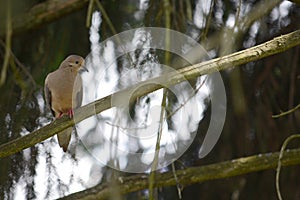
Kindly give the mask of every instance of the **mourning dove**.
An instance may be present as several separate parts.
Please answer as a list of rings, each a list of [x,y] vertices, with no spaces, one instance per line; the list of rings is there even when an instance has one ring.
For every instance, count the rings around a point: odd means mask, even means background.
[[[44,92],[46,101],[55,119],[60,118],[61,116],[66,114],[70,116],[70,119],[73,115],[73,109],[81,106],[82,100],[82,82],[81,77],[78,72],[82,70],[87,70],[84,67],[85,60],[81,56],[75,55],[70,55],[62,62],[57,70],[48,74],[45,80]],[[70,127],[57,134],[58,140],[60,147],[62,147],[64,152],[66,152],[71,138],[73,127]]]

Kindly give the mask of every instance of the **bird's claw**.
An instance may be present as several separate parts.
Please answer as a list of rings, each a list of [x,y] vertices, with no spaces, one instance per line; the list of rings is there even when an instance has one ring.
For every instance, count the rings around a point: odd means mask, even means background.
[[[59,114],[57,118],[61,118],[61,117],[66,114],[70,117],[68,118],[72,118],[74,115],[73,109],[71,109],[66,113],[61,113],[63,112],[59,113]]]
[[[68,111],[68,115],[71,119],[74,115],[73,109],[71,109]]]

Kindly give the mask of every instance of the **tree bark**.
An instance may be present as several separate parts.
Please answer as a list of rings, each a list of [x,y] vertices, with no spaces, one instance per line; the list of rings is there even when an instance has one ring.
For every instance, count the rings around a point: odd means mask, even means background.
[[[29,134],[4,144],[0,145],[0,158],[8,156],[34,145],[81,121],[85,119],[117,105],[112,104],[112,98],[117,99],[122,99],[129,94],[131,95],[130,101],[134,101],[138,98],[146,94],[162,88],[162,84],[166,87],[177,84],[181,82],[195,78],[202,75],[208,74],[251,62],[282,52],[300,44],[300,30],[275,38],[274,39],[256,46],[225,56],[207,61],[183,68],[174,73],[168,73],[164,74],[159,77],[144,81],[129,88],[118,92],[81,107],[74,111],[74,119],[70,119],[66,116],[56,120],[53,122]],[[152,83],[162,83],[160,84],[154,84]]]
[[[178,184],[185,186],[196,183],[199,183],[211,180],[227,178],[231,177],[264,170],[277,168],[277,165],[279,156],[279,152],[274,153],[261,154],[227,161],[204,166],[198,167],[192,167],[182,170],[176,171],[177,181],[175,178],[173,172],[160,173],[156,178],[154,185],[154,187],[158,187],[173,186]],[[124,195],[139,190],[147,189],[149,183],[148,174],[133,175],[135,176],[125,177],[114,181],[118,183],[118,187],[111,187],[109,183],[104,183],[80,192],[74,193],[68,196],[61,198],[61,200],[77,199],[86,200],[93,200],[108,199],[113,194],[117,192]],[[295,149],[293,150],[289,150],[284,153],[281,162],[282,166],[287,166],[300,164],[300,149]],[[274,181],[275,179],[275,171],[274,173]]]
[[[85,6],[86,6],[89,0],[59,0],[61,1],[53,0],[48,0],[48,1],[38,4],[33,7],[27,12],[23,14],[12,19],[12,33],[17,34],[28,31],[51,22],[73,12],[79,10]],[[6,29],[5,26],[6,23],[0,23],[0,37],[4,37]]]

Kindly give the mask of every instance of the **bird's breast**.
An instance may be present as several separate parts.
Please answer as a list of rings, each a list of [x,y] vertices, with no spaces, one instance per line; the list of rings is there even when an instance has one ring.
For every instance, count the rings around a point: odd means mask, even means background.
[[[51,92],[51,106],[53,110],[57,113],[65,113],[69,111],[72,107],[73,90],[75,78],[76,78],[76,74],[56,73],[54,72],[51,76],[50,81],[48,85],[52,87],[49,88]]]

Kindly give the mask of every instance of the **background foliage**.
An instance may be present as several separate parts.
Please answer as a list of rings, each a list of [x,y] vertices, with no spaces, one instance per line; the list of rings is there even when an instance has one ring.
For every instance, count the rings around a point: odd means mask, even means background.
[[[209,104],[205,116],[199,124],[197,137],[190,148],[175,164],[177,169],[213,163],[249,155],[278,151],[285,138],[300,131],[300,115],[299,111],[278,119],[273,119],[271,115],[295,107],[300,101],[299,87],[300,83],[299,61],[300,55],[299,46],[285,52],[247,65],[222,72],[227,94],[227,116],[222,135],[216,146],[208,156],[201,160],[197,157],[199,148],[210,119]],[[182,32],[195,38],[206,48],[212,57],[217,57],[247,48],[300,28],[300,5],[289,1],[263,1],[259,0],[243,1],[239,0],[187,1],[151,1],[114,0],[112,1],[102,1],[102,21],[100,32],[101,40],[128,29],[145,26],[166,27]],[[86,26],[87,3],[84,7],[49,23],[43,24],[30,30],[13,33],[11,45],[12,56],[6,71],[6,79],[1,86],[0,105],[0,142],[4,143],[36,129],[48,123],[51,118],[48,112],[41,102],[43,84],[46,74],[55,69],[66,55],[73,53],[85,56],[90,52],[89,30]],[[6,158],[0,159],[0,199],[14,199],[18,187],[22,187],[26,199],[45,198],[54,198],[70,193],[70,183],[79,182],[84,189],[85,184],[71,178],[66,181],[61,177],[54,162],[56,156],[51,148],[57,144],[54,138]],[[275,199],[275,172],[270,170],[241,176],[192,185],[183,189],[182,194],[183,199]],[[300,191],[299,166],[283,169],[281,177],[283,194],[286,199],[300,199]],[[10,2],[12,20],[20,16],[36,5],[46,1],[28,0],[21,2],[14,0]],[[94,167],[89,174],[92,184],[109,181],[115,172],[108,168],[98,169]],[[40,195],[36,183],[37,167],[40,162],[44,163],[48,179],[44,181],[48,189]],[[158,189],[159,199],[178,199],[176,187]],[[7,1],[0,1],[0,27],[5,28],[8,10]],[[1,35],[0,46],[0,61],[4,64],[5,52],[5,35]],[[76,152],[74,147],[67,159],[71,159],[74,165],[80,160],[80,153]],[[145,191],[126,195],[127,200],[145,197]],[[106,12],[114,28],[110,26],[103,12]],[[293,143],[288,146],[296,147],[297,143]],[[94,10],[100,9],[94,4]]]

